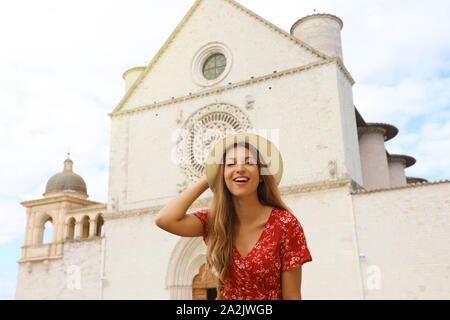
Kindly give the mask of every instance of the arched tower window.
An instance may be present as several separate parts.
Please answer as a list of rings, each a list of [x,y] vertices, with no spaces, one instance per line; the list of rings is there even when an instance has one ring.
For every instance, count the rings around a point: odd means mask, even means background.
[[[82,238],[88,238],[89,236],[89,227],[90,221],[88,216],[84,216],[82,220]]]
[[[51,217],[49,216],[47,216],[43,221],[43,234],[42,241],[41,243],[45,244],[50,243],[52,242],[53,230],[53,221]]]
[[[75,225],[76,223],[75,218],[71,217],[68,222],[67,228],[68,228],[67,236],[66,239],[69,240],[74,240],[75,238]]]
[[[97,236],[99,237],[104,236],[104,220],[102,215],[100,214],[99,214],[96,219],[97,222],[96,235]]]

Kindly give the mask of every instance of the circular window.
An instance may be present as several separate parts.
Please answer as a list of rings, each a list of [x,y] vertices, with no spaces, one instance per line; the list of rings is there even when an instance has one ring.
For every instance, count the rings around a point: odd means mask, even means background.
[[[226,59],[224,55],[220,53],[216,54],[214,54],[208,58],[205,62],[203,66],[203,73],[204,77],[208,80],[213,80],[220,76],[222,74],[225,69],[226,65]]]
[[[194,56],[191,64],[193,81],[198,85],[205,87],[212,86],[224,80],[230,71],[232,64],[232,56],[231,52],[224,44],[216,42],[211,42],[200,48]]]

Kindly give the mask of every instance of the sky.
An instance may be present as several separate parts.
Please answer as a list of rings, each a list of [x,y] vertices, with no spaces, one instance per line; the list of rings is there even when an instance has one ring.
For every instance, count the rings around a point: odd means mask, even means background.
[[[118,104],[124,94],[123,72],[130,68],[148,64],[193,4],[195,0],[88,0],[69,1],[53,0],[18,0],[0,2],[0,38],[2,42],[0,53],[0,257],[0,299],[14,299],[18,265],[24,240],[26,209],[19,204],[23,201],[42,198],[48,178],[61,171],[68,152],[74,163],[73,168],[86,182],[90,200],[107,202],[110,137],[110,119],[108,115]],[[418,162],[406,170],[406,175],[436,181],[450,179],[450,18],[450,1],[444,0],[239,0],[241,4],[287,32],[298,19],[313,13],[331,13],[343,19],[342,41],[344,64],[356,82],[353,88],[354,103],[366,122],[382,122],[397,126],[399,134],[385,144],[389,153],[412,155]]]

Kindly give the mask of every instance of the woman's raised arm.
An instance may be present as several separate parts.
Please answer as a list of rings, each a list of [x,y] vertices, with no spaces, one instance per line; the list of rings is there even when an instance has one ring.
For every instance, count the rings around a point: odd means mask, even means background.
[[[157,226],[173,234],[186,237],[194,237],[203,235],[203,227],[201,221],[196,216],[186,215],[187,210],[192,204],[203,192],[207,190],[209,186],[205,175],[201,179],[173,199],[164,207],[159,211],[155,219],[155,222]]]

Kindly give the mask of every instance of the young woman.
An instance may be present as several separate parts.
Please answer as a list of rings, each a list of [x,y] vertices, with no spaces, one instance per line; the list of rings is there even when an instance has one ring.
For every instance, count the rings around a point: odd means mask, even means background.
[[[267,174],[265,158],[269,157],[266,148],[262,148],[261,141],[267,142],[272,155],[281,158],[278,151],[270,142],[256,135],[250,135],[256,143],[249,143],[248,134],[235,135],[231,143],[219,142],[214,149],[220,160],[206,165],[206,174],[200,180],[168,203],[157,215],[156,223],[160,228],[177,235],[187,237],[202,236],[207,246],[207,253],[206,257],[207,267],[212,269],[218,278],[217,290],[219,299],[261,300],[280,299],[301,299],[301,268],[303,263],[312,261],[301,224],[281,199],[277,186],[281,178],[281,172]],[[210,186],[214,194],[210,208],[186,214],[189,207]]]

